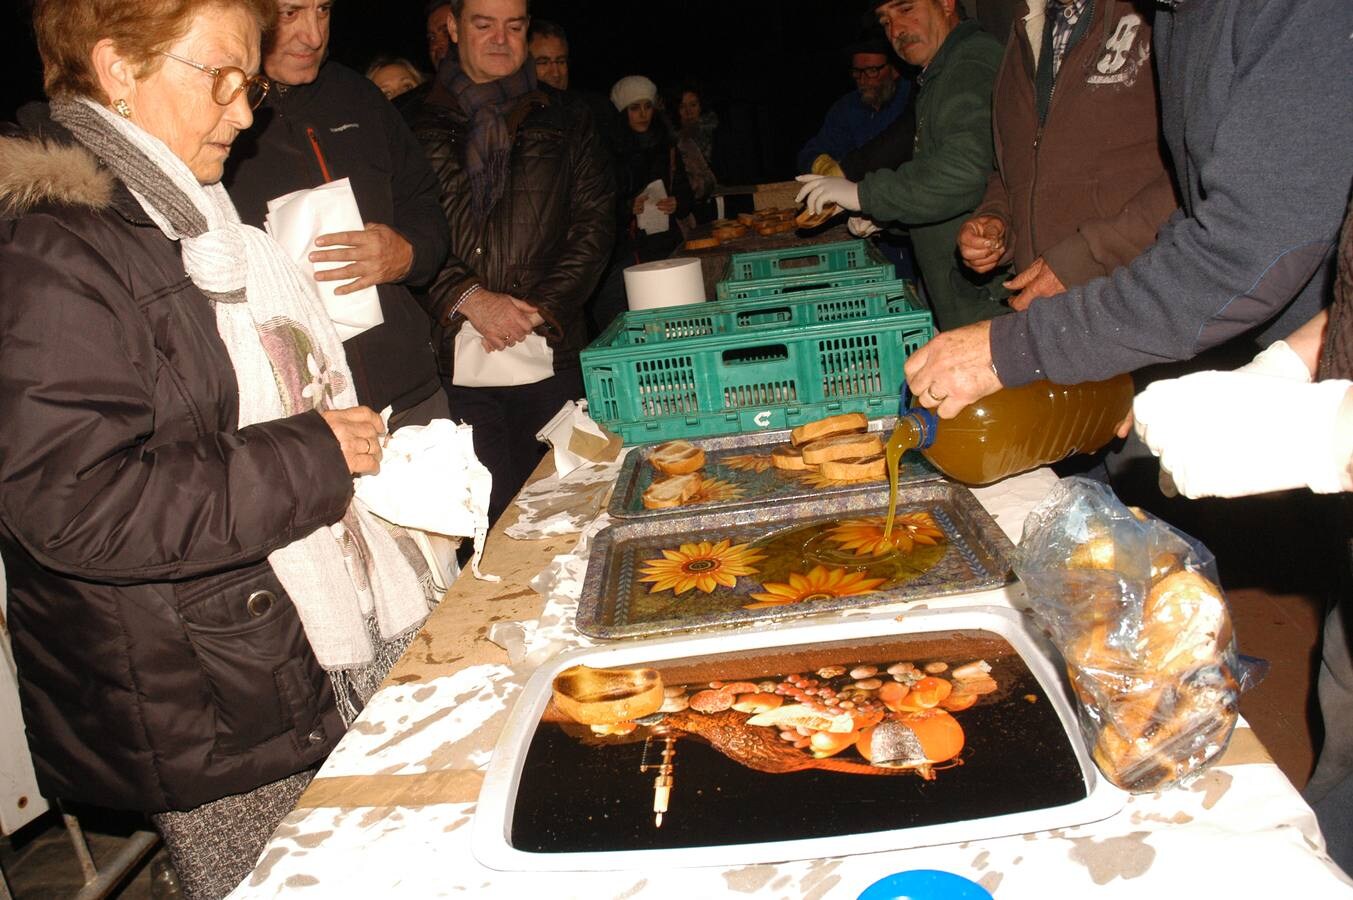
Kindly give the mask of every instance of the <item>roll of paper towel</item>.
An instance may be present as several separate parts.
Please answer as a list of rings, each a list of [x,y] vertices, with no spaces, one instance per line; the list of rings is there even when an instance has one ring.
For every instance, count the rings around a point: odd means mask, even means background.
[[[646,310],[705,302],[705,293],[701,261],[696,258],[673,258],[644,263],[626,268],[623,272],[629,310]]]

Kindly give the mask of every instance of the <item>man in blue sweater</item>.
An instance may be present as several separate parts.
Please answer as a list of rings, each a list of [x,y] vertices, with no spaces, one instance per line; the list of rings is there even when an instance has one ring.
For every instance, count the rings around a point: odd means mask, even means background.
[[[879,134],[897,119],[905,109],[910,91],[910,82],[902,78],[886,43],[877,39],[853,45],[850,49],[851,73],[857,88],[838,99],[829,109],[820,130],[798,152],[797,163],[800,172],[809,172],[813,161],[819,154],[826,154],[839,162],[847,153],[860,147]]]
[[[1330,264],[1353,173],[1353,3],[1343,0],[1176,0],[1158,14],[1153,42],[1158,66],[1163,129],[1183,206],[1162,228],[1155,243],[1129,265],[1066,292],[1036,300],[1027,310],[940,334],[907,360],[907,382],[920,401],[946,418],[996,390],[1045,378],[1062,384],[1098,380],[1160,362],[1186,360],[1229,339],[1250,332],[1264,345],[1284,336],[1309,319],[1327,302],[1332,277]]]
[[[1162,126],[1183,206],[1161,229],[1155,244],[1112,274],[1056,295],[1034,300],[1028,310],[941,334],[911,356],[905,367],[908,384],[923,404],[947,418],[994,391],[1043,379],[1066,384],[1101,379],[1157,362],[1188,359],[1231,338],[1248,334],[1264,345],[1289,336],[1328,303],[1334,278],[1333,258],[1353,175],[1353,3],[1344,0],[1173,0],[1157,15],[1154,41],[1160,84]],[[1304,794],[1316,811],[1332,857],[1353,872],[1353,826],[1347,804],[1353,789],[1353,667],[1344,630],[1326,625],[1319,692],[1326,733],[1315,775]],[[1265,412],[1288,412],[1281,403],[1258,404]]]

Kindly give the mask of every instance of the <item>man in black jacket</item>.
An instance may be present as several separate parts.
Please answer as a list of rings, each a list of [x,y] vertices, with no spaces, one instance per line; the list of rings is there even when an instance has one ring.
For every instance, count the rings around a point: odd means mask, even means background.
[[[451,225],[451,250],[429,293],[428,311],[436,322],[438,361],[454,418],[473,425],[476,452],[493,474],[490,519],[502,512],[538,462],[544,448],[534,437],[566,401],[583,394],[577,354],[587,341],[583,307],[609,256],[614,233],[612,172],[585,104],[574,95],[537,83],[534,64],[528,65],[526,34],[529,20],[525,0],[453,0],[448,30],[459,51],[444,60],[424,104],[408,114],[440,181],[442,209]],[[553,361],[529,374],[515,362],[522,345],[548,349]],[[468,322],[481,337],[459,334]],[[501,377],[503,371],[519,372],[520,378]]]
[[[335,290],[341,295],[376,285],[384,323],[343,342],[360,402],[375,409],[394,408],[390,426],[420,424],[448,414],[429,340],[431,322],[405,286],[427,284],[439,269],[448,245],[447,225],[438,205],[436,179],[415,139],[394,108],[368,80],[348,68],[326,60],[331,0],[280,0],[277,30],[266,38],[263,68],[275,86],[255,115],[255,127],[238,138],[223,180],[244,222],[261,227],[270,199],[337,179],[350,178],[365,230],[322,235],[315,244],[331,248],[313,253],[311,260],[347,263],[316,275],[318,280],[345,282]]]

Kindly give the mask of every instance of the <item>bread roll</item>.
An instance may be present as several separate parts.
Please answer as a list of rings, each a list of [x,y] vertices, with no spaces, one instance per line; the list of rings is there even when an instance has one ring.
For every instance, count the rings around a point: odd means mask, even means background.
[[[683,249],[690,251],[709,249],[720,246],[720,240],[716,237],[690,239],[683,244]]]
[[[839,434],[865,432],[868,426],[868,419],[862,413],[848,413],[828,417],[804,424],[791,430],[791,443],[797,447],[824,438]]]
[[[649,455],[649,462],[659,471],[669,475],[686,474],[700,469],[705,463],[706,455],[703,449],[698,448],[685,440],[676,440],[655,446]]]
[[[840,434],[814,441],[801,447],[804,461],[809,465],[819,465],[830,460],[875,456],[882,456],[883,452],[882,442],[877,434],[871,433],[862,434]]]
[[[1232,638],[1228,611],[1219,587],[1195,572],[1184,570],[1163,577],[1150,591],[1143,606],[1143,624],[1140,654],[1143,664],[1169,677],[1192,668],[1217,662]]]

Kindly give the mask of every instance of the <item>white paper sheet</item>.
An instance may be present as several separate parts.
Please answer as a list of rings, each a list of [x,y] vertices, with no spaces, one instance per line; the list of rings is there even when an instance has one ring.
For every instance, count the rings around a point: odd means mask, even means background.
[[[646,234],[656,234],[668,231],[670,227],[670,216],[658,208],[657,201],[663,199],[668,196],[661,179],[655,179],[642,192],[648,199],[637,218],[638,227]]]
[[[343,178],[314,188],[293,192],[268,201],[264,228],[315,285],[341,341],[345,341],[384,322],[377,287],[371,286],[350,294],[337,295],[334,289],[350,282],[321,282],[314,279],[315,272],[345,266],[345,262],[311,263],[308,254],[320,248],[313,242],[320,235],[346,231],[362,231],[364,226],[349,179]]]

